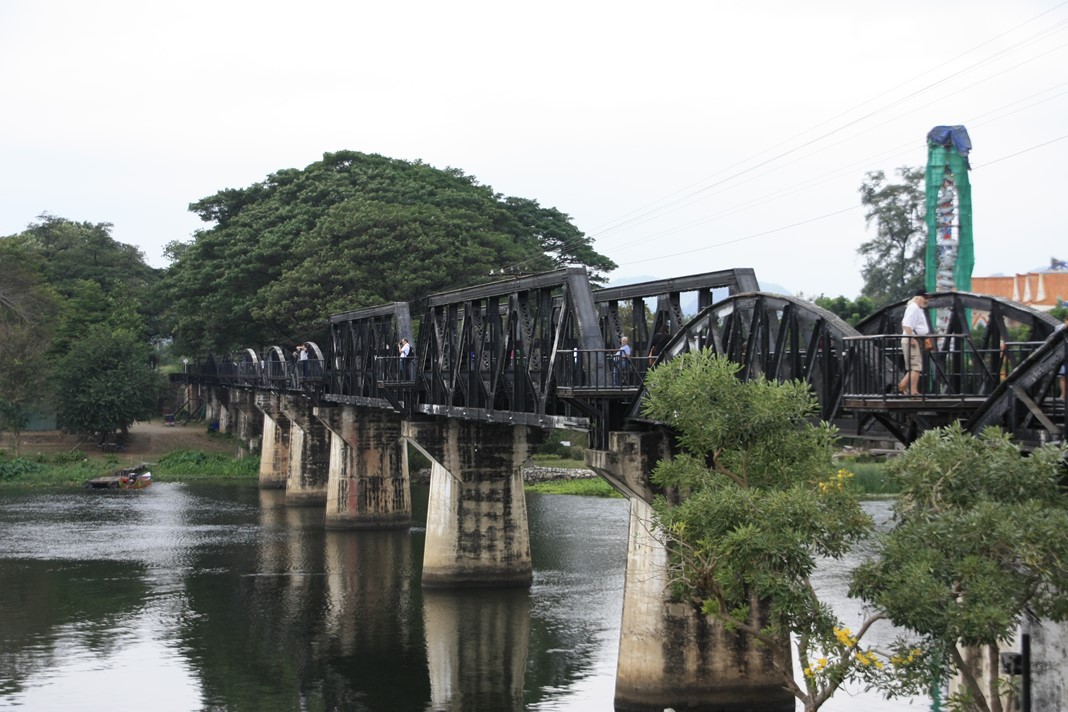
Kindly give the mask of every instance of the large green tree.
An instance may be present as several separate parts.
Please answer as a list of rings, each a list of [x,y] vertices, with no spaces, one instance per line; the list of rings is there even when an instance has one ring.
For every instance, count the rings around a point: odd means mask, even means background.
[[[492,274],[506,271],[537,272],[568,264],[586,264],[596,277],[614,268],[614,262],[593,250],[590,240],[561,212],[528,199],[501,196],[458,170],[349,151],[331,153],[302,170],[286,169],[244,189],[227,189],[192,204],[189,208],[213,226],[198,232],[192,243],[171,243],[168,252],[173,261],[164,285],[178,346],[190,352],[227,351],[237,346],[294,341],[322,327],[332,313],[397,301],[410,301],[435,292],[491,280]]]
[[[863,243],[858,250],[864,261],[862,272],[864,283],[861,294],[872,299],[877,308],[905,299],[924,286],[926,238],[924,168],[901,167],[897,170],[898,182],[890,182],[883,171],[869,172],[860,189],[861,202],[865,209],[865,217],[868,227],[875,226],[876,237]]]
[[[128,330],[111,328],[105,325],[92,326],[60,361],[57,376],[59,391],[60,414],[64,425],[77,431],[95,433],[103,439],[117,432],[125,433],[136,420],[146,420],[156,414],[157,399],[162,385],[161,377],[152,364],[152,352],[149,346],[138,334]]]
[[[117,241],[111,237],[111,223],[78,222],[48,214],[43,214],[23,232],[2,240],[19,246],[38,263],[41,277],[62,299],[63,308],[55,324],[55,352],[61,356],[92,324],[107,323],[116,328],[137,329],[147,342],[161,337],[158,315],[157,288],[162,271],[149,266],[138,248]]]
[[[832,298],[821,295],[813,301],[816,305],[835,314],[854,327],[861,321],[875,312],[875,305],[871,297],[861,296],[855,300],[851,300],[842,295]]]
[[[4,368],[0,378],[0,415],[9,430],[25,423],[29,405],[56,399],[60,421],[75,429],[104,432],[127,428],[132,412],[143,418],[154,413],[156,396],[155,377],[145,376],[140,369],[153,361],[150,343],[159,339],[153,298],[160,273],[146,264],[139,249],[112,239],[110,224],[77,222],[44,213],[22,233],[0,239],[0,354]],[[128,373],[114,365],[113,358],[96,347],[106,334],[114,341],[120,358],[133,358]],[[115,386],[115,393],[105,393],[97,389],[102,381]],[[49,384],[60,384],[53,392]],[[96,406],[87,401],[97,397]]]
[[[739,365],[706,351],[685,354],[655,368],[646,379],[649,394],[643,413],[673,428],[682,452],[656,466],[652,480],[677,496],[660,498],[653,504],[671,553],[672,578],[677,596],[700,606],[703,612],[767,647],[782,683],[809,710],[817,710],[845,681],[854,678],[876,679],[885,663],[862,645],[863,636],[878,615],[871,617],[856,633],[846,628],[812,586],[811,576],[821,558],[840,559],[873,528],[848,485],[851,474],[833,465],[834,429],[824,423],[812,423],[816,405],[808,387],[802,382],[777,383],[759,378],[744,382],[739,376]],[[796,652],[804,672],[802,681],[794,680],[791,650]],[[754,601],[762,602],[760,614],[751,607]]]
[[[1053,621],[1068,620],[1068,496],[1063,445],[1045,445],[1025,457],[1007,434],[990,428],[976,438],[955,425],[927,432],[887,466],[888,473],[902,491],[895,508],[896,524],[883,540],[875,558],[855,571],[852,594],[863,597],[899,626],[915,631],[926,641],[925,649],[948,656],[948,668],[959,672],[962,684],[953,701],[962,711],[1001,712],[1003,704],[976,675],[958,647],[989,646],[996,661],[999,644],[1011,638],[1026,616]]]
[[[41,263],[25,246],[10,240],[0,240],[0,432],[11,432],[15,451],[19,454],[21,430],[28,424],[34,406],[48,401],[51,370],[47,356],[51,348],[52,329],[59,310],[59,298],[41,276]]]

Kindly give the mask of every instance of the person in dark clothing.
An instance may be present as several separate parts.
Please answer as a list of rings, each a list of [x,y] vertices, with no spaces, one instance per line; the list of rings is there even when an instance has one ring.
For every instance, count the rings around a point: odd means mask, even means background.
[[[649,365],[652,366],[656,359],[667,345],[671,338],[666,325],[661,325],[654,336],[649,349]]]

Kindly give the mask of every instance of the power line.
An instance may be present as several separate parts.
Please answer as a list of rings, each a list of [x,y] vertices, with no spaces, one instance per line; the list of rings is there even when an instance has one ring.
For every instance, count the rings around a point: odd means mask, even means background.
[[[670,254],[659,255],[621,264],[620,266],[642,264],[704,251],[774,234],[856,210],[863,206],[859,205],[848,207],[796,222],[714,244]],[[1030,152],[1068,138],[1068,134],[1066,134],[990,161],[984,164],[984,167]],[[972,170],[979,170],[978,166]]]
[[[999,58],[1020,50],[1032,43],[1041,37],[1061,30],[1068,21],[1059,21],[1053,25],[1042,29],[1004,49],[994,54],[981,59],[965,68],[930,83],[891,103],[873,110],[864,115],[835,128],[790,149],[703,187],[675,199],[652,210],[639,209],[623,216],[627,219],[613,225],[611,221],[607,224],[606,229],[600,232],[595,232],[574,240],[563,243],[562,248],[584,241],[589,241],[596,238],[602,238],[608,234],[647,222],[657,215],[662,215],[669,208],[673,206],[677,209],[690,205],[709,196],[696,197],[718,187],[722,188],[712,193],[714,195],[741,184],[769,175],[782,168],[782,166],[771,169],[752,177],[745,181],[739,181],[738,179],[762,167],[766,166],[853,126],[863,122],[880,113],[887,111],[936,87]],[[856,109],[871,103],[882,97],[887,95],[936,70],[972,53],[1057,9],[1068,4],[1067,0],[1006,31],[999,34],[979,44],[930,70],[922,73],[913,78],[879,94],[874,97],[832,117],[797,135],[756,154],[751,158],[739,162],[713,175],[713,178],[745,163],[753,158],[763,155],[798,138],[807,134],[839,117],[847,114]],[[709,216],[651,235],[646,235],[631,243],[616,246],[616,249],[621,249],[653,239],[678,232],[694,225],[710,221],[722,216],[761,205],[782,196],[791,194],[806,189],[805,184],[809,187],[815,186],[841,174],[844,169],[838,169],[826,175],[831,177],[824,178],[818,177],[786,187],[772,196],[768,196],[744,205],[731,207]],[[957,93],[976,86],[997,76],[1016,69],[1025,64],[1036,60],[1068,45],[1062,45],[1010,67],[954,92]],[[709,180],[705,179],[653,203],[649,203],[646,207],[656,206],[676,194]],[[792,161],[794,163],[811,157],[828,149],[824,147],[813,151]],[[917,107],[877,126],[883,126],[923,107]],[[531,260],[523,260],[512,266],[519,268],[531,262]],[[763,235],[769,233],[758,233],[745,238],[739,238],[733,242]],[[868,132],[878,127],[873,127],[855,135],[853,138]],[[793,226],[801,225],[808,221],[803,221],[793,224]],[[769,231],[774,233],[790,226]],[[821,216],[812,220],[819,220],[827,216]],[[1046,88],[1041,94],[1051,90]]]
[[[951,79],[986,63],[1001,55],[1017,50],[1044,34],[1050,32],[1052,28],[1046,28],[1003,50],[955,73],[931,83],[886,106],[879,108],[755,165],[681,197],[653,210],[644,212],[614,226],[611,221],[605,225],[610,225],[600,232],[598,227],[592,232],[591,237],[600,237],[609,232],[615,231],[648,214],[658,212],[665,208],[788,155],[807,146],[829,137],[840,131],[934,88]],[[676,193],[702,183],[758,157],[787,144],[833,121],[896,91],[918,79],[958,60],[1067,4],[1063,2],[1058,5],[983,42],[947,61],[850,108],[800,133],[725,169]],[[1066,21],[1055,23],[1054,28],[1062,27]],[[648,204],[653,206],[669,197]],[[633,215],[636,210],[623,216]]]

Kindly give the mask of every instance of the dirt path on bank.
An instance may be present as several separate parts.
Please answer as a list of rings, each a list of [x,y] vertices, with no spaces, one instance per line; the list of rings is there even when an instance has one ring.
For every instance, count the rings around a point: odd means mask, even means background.
[[[185,449],[232,454],[236,455],[238,447],[236,442],[228,437],[209,434],[204,423],[191,422],[185,425],[166,426],[162,421],[136,422],[131,428],[124,450],[114,453],[122,464],[134,464],[142,462],[153,462],[162,455],[174,450]],[[87,439],[81,435],[66,434],[61,431],[24,432],[19,440],[22,457],[32,457],[39,453],[46,455],[77,450],[92,458],[102,458],[106,456],[92,439]],[[0,444],[10,455],[14,454],[10,433],[5,433]]]

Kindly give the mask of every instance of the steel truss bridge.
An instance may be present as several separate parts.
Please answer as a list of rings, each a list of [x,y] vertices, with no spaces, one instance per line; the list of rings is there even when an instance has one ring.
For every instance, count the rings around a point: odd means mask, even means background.
[[[644,374],[656,363],[693,350],[710,349],[740,364],[740,378],[800,379],[809,384],[819,403],[819,417],[839,426],[842,436],[907,445],[925,430],[959,420],[972,432],[999,425],[1025,447],[1065,438],[1065,403],[1062,373],[1068,354],[1068,333],[1049,315],[1004,299],[969,293],[938,293],[929,300],[928,319],[948,312],[948,328],[932,335],[937,348],[927,355],[921,395],[898,395],[896,385],[903,375],[900,321],[906,303],[892,304],[853,327],[831,313],[801,299],[761,292],[752,269],[734,269],[604,289],[592,288],[584,268],[569,268],[440,293],[416,303],[398,302],[337,314],[329,318],[330,344],[312,344],[308,361],[295,361],[281,346],[247,348],[187,366],[186,379],[206,385],[297,393],[320,405],[347,404],[398,412],[408,418],[434,416],[590,431],[592,449],[606,449],[609,431],[658,427],[641,416]],[[647,356],[653,333],[665,326],[672,339],[654,360]],[[411,359],[401,359],[397,345],[405,337],[413,346]],[[617,358],[622,336],[630,338],[631,358]]]

